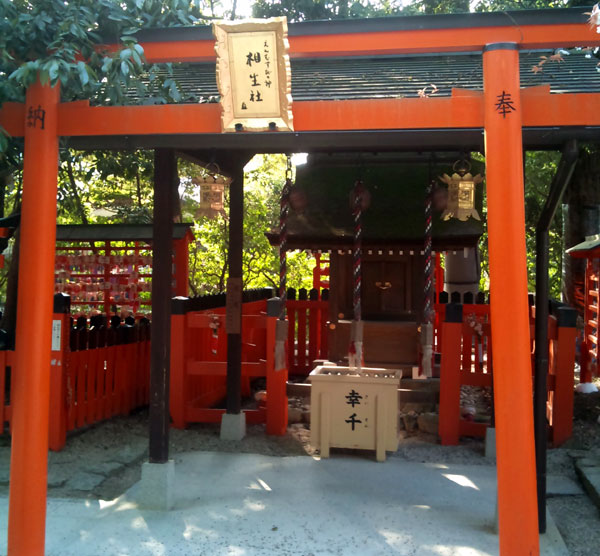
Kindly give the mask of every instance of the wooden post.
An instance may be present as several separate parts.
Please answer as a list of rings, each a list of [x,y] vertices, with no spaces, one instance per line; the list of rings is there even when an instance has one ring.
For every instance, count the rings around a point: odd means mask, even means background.
[[[439,433],[442,445],[458,445],[459,441],[460,417],[461,344],[463,324],[463,317],[462,304],[451,304],[446,306],[445,321],[442,325],[443,333],[442,338],[441,351],[439,426]]]
[[[241,410],[241,390],[242,318],[242,261],[243,239],[244,178],[243,165],[239,164],[233,173],[230,188],[229,250],[228,255],[229,277],[227,284],[226,319],[227,343],[227,389],[226,406],[228,414],[239,414]]]
[[[156,149],[154,160],[154,203],[152,290],[152,319],[153,323],[151,349],[149,438],[149,463],[166,463],[168,459],[169,424],[169,379],[172,282],[173,224],[173,189],[176,185],[177,177],[177,164],[174,151],[166,149]]]
[[[186,314],[188,298],[179,297],[172,299],[171,332],[170,367],[170,411],[174,428],[183,429],[187,425],[185,414],[187,401],[189,393],[187,389],[187,374],[186,363],[188,358],[191,354],[187,354]]]
[[[498,43],[485,46],[483,57],[485,144],[488,208],[488,231],[491,292],[491,323],[493,350],[496,439],[497,443],[498,513],[501,556],[510,556],[518,554],[538,555],[539,548],[533,420],[532,383],[526,261],[524,195],[520,88],[518,51],[516,43]]]
[[[25,109],[25,138],[19,274],[18,284],[16,342],[16,368],[20,371],[14,374],[12,409],[12,440],[8,527],[8,556],[40,556],[44,554],[47,481],[47,456],[48,448],[51,336],[53,307],[58,155],[57,120],[60,97],[59,86],[42,85],[39,80],[27,89]]]
[[[59,293],[54,296],[54,311],[53,315],[50,378],[50,403],[49,426],[49,448],[54,451],[60,451],[66,444],[67,421],[66,406],[66,367],[68,363],[70,347],[70,297],[65,294]]]
[[[286,386],[288,375],[288,369],[275,370],[275,344],[279,326],[280,334],[286,332],[287,322],[278,320],[280,309],[280,298],[272,298],[267,301],[266,358],[267,373],[266,377],[267,391],[267,407],[266,426],[267,434],[276,435],[283,435],[287,432],[288,410],[288,400],[286,390]]]
[[[183,238],[174,241],[175,259],[175,287],[174,296],[188,297],[189,271],[189,248],[191,232],[188,230]]]
[[[314,288],[309,291],[309,297],[310,303],[308,311],[308,333],[309,337],[308,342],[308,364],[307,369],[309,373],[311,371],[314,360],[319,358],[320,348],[320,340],[321,332],[320,328],[321,320],[320,316],[321,312],[321,304],[319,300],[319,290]]]
[[[560,446],[571,436],[573,425],[573,413],[574,399],[573,388],[576,341],[577,331],[576,327],[577,311],[569,307],[562,307],[558,309],[557,322],[557,348],[555,354],[556,359],[555,376],[555,386],[553,400],[553,413],[552,417],[553,429],[552,442],[554,447]]]

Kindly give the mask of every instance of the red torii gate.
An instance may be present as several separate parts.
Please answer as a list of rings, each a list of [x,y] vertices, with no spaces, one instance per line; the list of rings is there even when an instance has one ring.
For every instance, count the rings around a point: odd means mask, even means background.
[[[523,132],[530,128],[559,128],[600,126],[600,93],[550,94],[549,88],[539,87],[520,91],[518,49],[600,46],[600,37],[585,22],[585,16],[570,10],[542,10],[517,25],[518,14],[476,14],[446,17],[445,25],[432,24],[435,18],[394,18],[397,28],[393,28],[392,19],[361,22],[360,31],[349,22],[338,22],[341,32],[331,33],[332,22],[315,23],[306,34],[301,23],[290,37],[291,56],[299,58],[437,52],[483,51],[484,92],[454,91],[450,98],[310,101],[293,103],[295,133],[266,132],[261,137],[261,152],[307,150],[320,144],[311,132],[411,131],[419,138],[438,130],[484,130],[487,179],[489,239],[498,469],[498,507],[501,555],[539,554],[526,267],[522,154]],[[59,103],[59,88],[37,83],[28,88],[25,104],[6,103],[0,111],[0,124],[13,136],[25,136],[25,153],[18,310],[17,347],[19,372],[15,378],[9,518],[8,553],[12,555],[42,555],[44,550],[48,431],[48,413],[57,174],[58,137],[86,139],[110,136],[147,137],[138,144],[155,147],[186,147],[191,135],[221,134],[220,107],[215,104],[118,107],[90,107],[86,101]],[[140,36],[148,62],[204,61],[214,59],[214,40],[207,39],[147,40]],[[252,134],[231,134],[221,143],[233,150],[252,150]],[[497,104],[509,94],[512,108],[510,115],[499,113]],[[44,121],[34,119],[37,108],[45,110]],[[347,138],[336,134],[341,149]],[[173,169],[167,162],[166,182]],[[36,290],[37,296],[23,295]],[[26,326],[28,346],[24,344]]]

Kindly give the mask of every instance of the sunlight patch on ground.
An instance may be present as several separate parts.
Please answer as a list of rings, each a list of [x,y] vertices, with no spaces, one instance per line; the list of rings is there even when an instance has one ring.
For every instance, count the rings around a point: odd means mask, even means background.
[[[102,510],[107,509],[117,505],[119,501],[118,497],[117,499],[109,500],[101,500],[103,499],[98,500],[98,504],[101,511]]]
[[[220,513],[215,512],[213,511],[208,511],[208,516],[212,519],[216,521],[227,521],[228,517]]]
[[[430,551],[433,555],[446,556],[492,556],[490,553],[484,552],[480,549],[476,549],[472,547],[466,546],[431,545],[425,545],[421,547],[425,551]]]
[[[139,516],[137,516],[131,520],[131,528],[134,529],[142,529],[147,530],[148,528],[146,523],[143,517]]]
[[[414,548],[413,541],[411,535],[383,529],[378,531],[378,532],[385,540],[388,545],[396,549],[400,550],[400,554],[408,554],[412,553],[410,548]]]
[[[256,501],[248,499],[244,499],[244,507],[250,510],[255,511],[262,511],[266,509],[266,507],[264,503],[260,501]]]
[[[144,547],[148,549],[153,556],[167,556],[167,551],[164,545],[159,541],[155,539],[151,539],[151,540],[141,543]]]
[[[227,552],[229,556],[244,556],[247,552],[242,548],[238,546],[230,546],[227,548]]]
[[[127,501],[121,501],[123,502],[119,503],[115,510],[117,512],[125,511],[138,509],[138,505],[136,503]]]
[[[211,529],[205,529],[189,523],[186,523],[185,529],[183,533],[183,537],[187,540],[192,540],[193,537],[197,536],[201,536],[210,539],[218,539],[219,536],[217,532]]]
[[[461,486],[474,489],[479,491],[480,489],[469,479],[463,475],[447,474],[443,473],[442,476],[455,483]]]
[[[266,491],[270,491],[272,490],[266,482],[259,478],[257,478],[257,480],[260,485]]]
[[[437,463],[426,463],[423,465],[427,468],[436,469],[449,469],[449,466],[445,464]]]

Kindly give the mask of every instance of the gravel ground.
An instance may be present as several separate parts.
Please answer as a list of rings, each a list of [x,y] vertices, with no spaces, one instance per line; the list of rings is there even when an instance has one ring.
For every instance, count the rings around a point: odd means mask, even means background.
[[[147,457],[148,411],[140,411],[128,417],[116,418],[70,435],[65,450],[49,455],[49,497],[88,498],[110,500],[117,497],[140,479],[141,464]],[[239,443],[219,440],[219,425],[203,425],[197,424],[184,431],[170,429],[170,454],[177,462],[178,454],[194,451],[217,451],[250,453],[277,456],[308,456],[315,453],[309,444],[310,432],[305,424],[291,424],[285,437],[267,437],[262,426],[250,426],[244,439]],[[600,542],[600,512],[585,494],[549,497],[548,506],[572,556],[599,554]],[[548,451],[548,475],[560,475],[578,481],[573,464],[575,457],[596,457],[600,463],[600,425],[597,421],[600,411],[600,395],[576,395],[574,434],[565,447]],[[494,465],[483,454],[483,441],[474,439],[463,439],[461,446],[449,447],[439,445],[435,436],[422,433],[411,434],[401,431],[401,440],[398,450],[389,456],[413,462]],[[8,494],[10,452],[9,438],[4,436],[0,438],[0,494]],[[371,451],[357,457],[373,457]]]

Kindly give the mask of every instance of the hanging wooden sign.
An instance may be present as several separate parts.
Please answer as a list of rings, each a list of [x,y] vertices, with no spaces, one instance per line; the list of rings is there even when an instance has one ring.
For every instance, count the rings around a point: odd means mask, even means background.
[[[288,52],[287,21],[285,16],[262,20],[246,20],[239,22],[221,22],[213,24],[213,32],[216,39],[215,47],[217,58],[216,77],[221,98],[222,114],[222,128],[223,132],[246,131],[262,131],[293,130],[291,87],[291,72]]]

